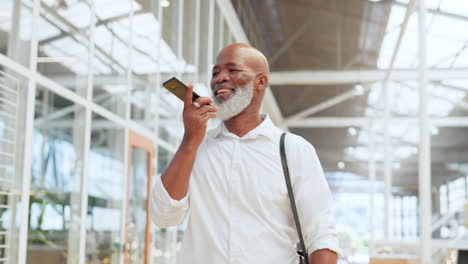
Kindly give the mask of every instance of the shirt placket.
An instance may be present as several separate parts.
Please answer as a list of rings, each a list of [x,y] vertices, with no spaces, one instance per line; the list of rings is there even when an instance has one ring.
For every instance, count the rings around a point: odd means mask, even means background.
[[[240,149],[241,139],[234,139],[234,144],[232,154],[232,159],[230,171],[230,177],[228,178],[229,186],[229,205],[230,209],[229,226],[229,264],[235,264],[240,263],[240,258],[242,254],[240,244],[239,238],[239,233],[241,226],[240,220],[239,203],[238,199],[236,198],[236,194],[238,191],[240,179]]]

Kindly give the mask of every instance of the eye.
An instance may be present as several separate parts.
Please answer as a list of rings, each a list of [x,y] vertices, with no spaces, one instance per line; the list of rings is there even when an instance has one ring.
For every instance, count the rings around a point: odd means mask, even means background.
[[[240,70],[236,69],[229,69],[230,74],[231,73],[237,72]]]
[[[217,72],[213,72],[212,75],[212,77],[216,77],[219,73]]]

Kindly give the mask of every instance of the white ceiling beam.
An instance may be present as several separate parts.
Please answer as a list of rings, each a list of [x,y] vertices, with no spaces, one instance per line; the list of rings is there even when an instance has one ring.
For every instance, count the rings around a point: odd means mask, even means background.
[[[334,71],[317,71],[313,70],[293,71],[280,71],[271,73],[270,85],[326,85],[339,84],[364,83],[384,81],[387,71],[383,69],[378,69],[376,70],[356,70]],[[428,81],[436,81],[452,79],[468,79],[468,68],[454,68],[450,69],[428,69]],[[417,69],[394,69],[388,80],[391,81],[400,81],[417,80],[419,77]]]
[[[383,122],[383,116],[381,117],[327,117],[307,118],[288,122],[288,125],[290,128],[295,127],[302,128],[311,127],[325,127],[329,128],[334,127],[336,128],[341,127],[349,127],[353,126],[364,127],[380,122]],[[468,127],[468,117],[464,116],[456,117],[434,117],[430,118],[431,125],[439,127]],[[401,117],[399,118],[391,118],[390,122],[402,124],[403,123],[408,123],[417,127],[419,120],[417,117]]]
[[[449,148],[445,148],[433,147],[431,154],[431,161],[433,164],[438,163],[462,163],[468,162],[468,150]],[[337,163],[342,160],[346,165],[354,163],[360,164],[360,163],[364,165],[368,163],[368,159],[359,159],[351,155],[342,156],[343,146],[329,147],[316,146],[315,146],[320,155],[320,159],[332,163]],[[418,161],[418,155],[413,155],[407,158],[394,161],[400,163],[401,167],[409,167],[416,168]],[[357,145],[350,145],[350,147],[358,147],[367,148],[367,145],[363,144]],[[396,148],[400,146],[405,146],[399,144]]]
[[[77,87],[77,88],[81,87],[86,88],[87,82],[87,76],[82,76],[70,74],[47,74],[47,78],[48,78],[64,86],[69,87]],[[93,85],[97,86],[108,85],[127,85],[128,79],[127,75],[94,75],[93,78]],[[137,78],[132,78],[133,83],[138,86],[143,86],[148,85],[149,81],[146,76],[140,76]]]
[[[441,96],[436,93],[432,92],[429,92],[430,97],[439,99],[450,103],[458,107],[464,109],[462,110],[468,111],[468,103],[463,101],[454,100],[447,97]],[[401,84],[413,90],[417,91],[418,87],[414,87],[405,83],[406,82],[398,82]],[[448,88],[450,88],[451,87],[446,87]],[[442,86],[444,85],[440,85]],[[445,87],[447,86],[444,86]]]
[[[355,88],[349,90],[345,92],[320,103],[312,106],[306,109],[288,117],[284,121],[285,125],[288,125],[288,123],[311,115],[341,103],[357,96],[360,96],[368,90],[368,85],[366,88],[362,87],[362,90]]]
[[[468,22],[468,17],[463,15],[444,11],[440,9],[427,8],[427,12],[434,15],[438,15],[441,16],[458,20],[464,22]],[[399,2],[395,1],[394,3],[393,1],[393,5],[403,7],[407,7],[408,5],[408,4],[401,2]]]

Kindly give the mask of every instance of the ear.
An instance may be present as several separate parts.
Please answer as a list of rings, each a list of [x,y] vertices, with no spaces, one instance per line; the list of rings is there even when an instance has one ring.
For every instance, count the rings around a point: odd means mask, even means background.
[[[256,83],[259,90],[262,91],[266,89],[268,85],[269,78],[267,74],[262,73],[262,74],[257,77],[256,79]]]

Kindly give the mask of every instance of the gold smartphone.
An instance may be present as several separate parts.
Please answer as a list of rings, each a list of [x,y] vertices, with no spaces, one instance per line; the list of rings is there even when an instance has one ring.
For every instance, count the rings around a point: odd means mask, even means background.
[[[183,101],[184,101],[186,91],[188,88],[187,86],[175,77],[172,77],[172,78],[164,82],[163,81],[163,86],[167,89],[173,94]],[[192,102],[196,100],[196,99],[200,97],[197,93],[193,92]]]

